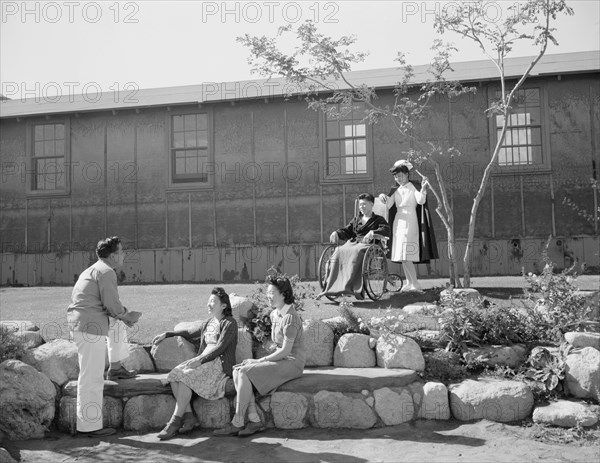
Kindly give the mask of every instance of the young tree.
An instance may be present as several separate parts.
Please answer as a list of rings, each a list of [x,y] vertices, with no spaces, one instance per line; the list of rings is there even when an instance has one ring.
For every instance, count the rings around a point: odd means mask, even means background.
[[[451,8],[436,16],[435,29],[441,34],[451,31],[477,44],[484,54],[496,64],[501,87],[499,99],[491,104],[487,111],[489,117],[501,116],[502,128],[493,152],[485,169],[471,209],[468,232],[468,238],[464,258],[464,286],[470,287],[473,245],[477,211],[486,190],[489,178],[503,145],[517,93],[533,69],[545,53],[549,42],[559,45],[554,35],[555,29],[551,25],[558,15],[562,13],[572,15],[573,9],[568,7],[565,0],[529,0],[525,3],[516,3],[508,8],[508,14],[503,22],[495,23],[487,17],[488,2],[479,0],[475,2],[454,2]],[[525,41],[536,49],[537,53],[512,88],[507,87],[505,72],[505,61],[518,41]]]
[[[432,97],[437,94],[451,98],[471,90],[444,78],[444,73],[450,69],[449,58],[454,48],[437,40],[433,46],[436,54],[430,66],[431,81],[421,86],[410,85],[414,69],[407,64],[404,54],[398,53],[396,60],[402,70],[401,79],[394,88],[394,102],[390,105],[378,105],[375,89],[364,84],[355,84],[349,81],[347,76],[352,64],[363,61],[367,55],[363,53],[353,53],[346,48],[356,42],[356,37],[343,36],[338,41],[318,33],[314,23],[307,21],[295,30],[299,45],[293,53],[285,53],[279,48],[275,38],[243,36],[237,40],[250,49],[251,54],[248,60],[254,71],[265,77],[281,76],[303,90],[310,108],[321,111],[329,118],[340,118],[357,109],[357,104],[362,103],[365,108],[363,120],[373,124],[385,119],[391,120],[401,137],[411,141],[412,149],[404,154],[417,165],[417,171],[423,179],[427,179],[419,170],[419,166],[426,163],[432,166],[437,182],[437,188],[432,184],[430,189],[437,199],[436,211],[447,230],[451,285],[461,287],[457,266],[458,259],[454,238],[454,227],[453,214],[438,160],[443,157],[460,155],[459,151],[452,147],[445,148],[440,145],[420,139],[415,133],[420,121],[427,117]],[[279,28],[278,36],[293,33],[292,26]]]

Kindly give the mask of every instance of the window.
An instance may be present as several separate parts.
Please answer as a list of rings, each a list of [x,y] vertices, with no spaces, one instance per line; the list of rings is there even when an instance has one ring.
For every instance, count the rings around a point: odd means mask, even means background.
[[[368,145],[369,135],[369,128],[367,122],[361,121],[364,117],[364,105],[356,105],[349,114],[336,118],[327,114],[325,122],[325,148],[325,179],[330,180],[354,178],[362,180],[369,177],[371,171]],[[339,106],[335,110],[340,110]]]
[[[207,184],[209,180],[209,164],[210,160],[209,153],[209,118],[207,113],[195,113],[191,114],[181,114],[171,116],[171,175],[173,184],[194,182]]]
[[[529,170],[543,168],[549,168],[549,155],[544,148],[546,144],[543,137],[544,127],[542,119],[543,115],[542,106],[542,96],[540,88],[525,88],[517,91],[512,105],[512,109],[504,139],[498,154],[497,163],[502,170]],[[493,130],[495,134],[492,141],[494,146],[501,134],[504,121],[504,115],[496,115],[493,119]],[[496,90],[496,99],[500,99],[500,91]]]
[[[28,139],[30,145],[31,161],[29,181],[29,193],[36,195],[46,195],[67,194],[69,177],[67,170],[68,160],[68,121],[55,122],[34,123],[30,127],[30,132]]]

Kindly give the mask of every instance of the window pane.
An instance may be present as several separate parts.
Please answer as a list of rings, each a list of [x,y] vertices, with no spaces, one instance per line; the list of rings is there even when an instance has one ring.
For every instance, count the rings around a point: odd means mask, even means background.
[[[541,125],[541,120],[540,109],[538,108],[532,108],[528,110],[529,117],[529,121],[528,123],[532,125]]]
[[[499,128],[503,127],[504,121],[504,116],[502,115],[496,115],[496,124],[497,128]]]
[[[58,139],[64,139],[64,125],[62,124],[56,124],[55,127],[55,138]]]
[[[196,145],[196,132],[194,131],[186,131],[185,133],[184,131],[185,137],[185,147],[195,147]]]
[[[44,138],[45,140],[54,139],[54,125],[45,125],[44,128]]]
[[[527,145],[530,138],[528,135],[529,129],[524,128],[522,129],[518,129],[516,134],[518,138],[517,139],[515,144],[522,145]]]
[[[337,141],[328,141],[327,144],[328,153],[328,157],[339,157],[340,155],[340,142],[336,140]]]
[[[534,146],[530,148],[532,153],[532,162],[535,164],[542,164],[543,162],[541,146]]]
[[[175,168],[176,171],[175,174],[180,174],[185,173],[185,158],[181,157],[176,157]]]
[[[361,174],[367,173],[367,160],[366,156],[361,156],[356,158],[356,173],[363,173]]]
[[[329,138],[339,138],[339,123],[336,119],[335,121],[328,121],[326,127],[326,137]]]
[[[342,155],[352,155],[353,153],[353,147],[354,145],[353,140],[348,140],[344,141],[344,153],[343,151]]]
[[[173,130],[179,132],[183,131],[183,116],[179,116],[181,115],[177,116],[173,116]]]
[[[43,140],[44,138],[44,126],[42,125],[37,125],[35,126],[34,135],[34,140],[36,141]]]
[[[349,123],[343,123],[343,137],[352,137],[353,135],[353,124]]]
[[[177,132],[173,134],[173,147],[176,148],[183,148],[184,146],[184,132]]]
[[[197,122],[196,129],[199,130],[207,130],[208,124],[208,119],[207,114],[197,114]]]
[[[507,146],[512,145],[512,131],[511,129],[507,129],[507,130],[505,133],[505,135],[504,140],[502,144],[503,146]]]
[[[541,145],[541,128],[531,128],[530,131],[530,144],[535,145]]]
[[[364,139],[358,139],[360,140],[355,140],[355,154],[366,154],[366,140]]]
[[[34,147],[34,156],[39,157],[44,155],[43,151],[43,147],[44,143],[40,141],[36,141]]]
[[[513,148],[513,163],[516,164],[521,165],[528,164],[528,148],[526,147],[520,147],[516,148]]]
[[[518,119],[519,115],[517,114],[512,114],[510,115],[509,124],[511,126],[513,126],[518,124]]]
[[[195,113],[190,115],[185,115],[184,118],[184,130],[187,131],[195,131],[196,129],[196,117]]]
[[[208,133],[205,131],[199,131],[201,132],[197,132],[197,142],[196,146],[201,147],[207,147],[208,145],[208,141],[207,137]]]
[[[63,156],[65,153],[65,148],[64,139],[57,139],[55,142],[55,152],[57,156]]]
[[[54,142],[52,141],[45,141],[44,144],[44,156],[54,156],[55,153],[54,148]]]
[[[524,113],[520,113],[516,114],[517,118],[517,125],[526,125],[527,123],[527,115]]]
[[[186,159],[186,163],[185,172],[188,174],[198,173],[198,165],[197,158],[194,154],[194,152],[188,152],[188,156]]]
[[[354,173],[353,162],[354,158],[350,157],[346,158],[345,159],[345,171],[342,173],[348,174],[352,174]]]
[[[355,136],[366,136],[366,128],[365,124],[359,124],[355,125]]]
[[[507,148],[502,148],[499,150],[498,159],[498,163],[501,165],[507,165]]]

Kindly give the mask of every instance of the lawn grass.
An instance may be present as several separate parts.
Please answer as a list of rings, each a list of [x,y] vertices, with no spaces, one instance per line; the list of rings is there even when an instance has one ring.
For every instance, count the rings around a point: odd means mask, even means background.
[[[137,325],[128,330],[130,341],[148,345],[156,334],[170,330],[179,322],[207,319],[206,303],[214,284],[178,284],[176,285],[123,285],[119,287],[121,300],[129,309],[141,311],[143,315]],[[39,326],[45,339],[68,338],[66,319],[66,308],[70,301],[72,287],[24,287],[20,288],[2,287],[0,291],[0,320],[30,320]],[[422,281],[425,293],[403,293],[385,294],[381,300],[374,302],[368,299],[359,301],[351,297],[345,299],[353,303],[353,312],[359,317],[365,319],[381,316],[389,310],[394,311],[414,302],[435,302],[444,286],[446,279],[431,279]],[[510,304],[512,299],[522,298],[525,281],[522,277],[481,277],[473,279],[473,286],[480,290],[481,294],[492,302],[499,304]],[[306,319],[324,319],[338,316],[338,305],[324,298],[318,301],[312,299],[305,302],[302,317]],[[258,289],[258,283],[248,284],[236,284],[222,283],[227,292],[249,297]],[[593,289],[598,286],[599,276],[580,276],[580,289]],[[317,282],[305,282],[318,293]]]

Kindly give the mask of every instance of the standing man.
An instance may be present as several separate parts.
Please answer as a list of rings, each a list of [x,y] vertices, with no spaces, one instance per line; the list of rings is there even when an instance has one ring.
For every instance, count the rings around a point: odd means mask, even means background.
[[[130,327],[139,319],[140,312],[130,312],[120,303],[117,287],[117,276],[114,269],[122,266],[124,259],[124,253],[120,239],[116,236],[99,241],[96,248],[98,261],[80,274],[72,293],[72,301],[67,310],[67,317],[70,329],[71,337],[77,346],[80,372],[78,378],[77,401],[77,431],[88,436],[102,437],[111,435],[117,432],[112,428],[103,428],[103,417],[102,413],[106,343],[106,338],[109,332],[109,318],[121,320]]]

